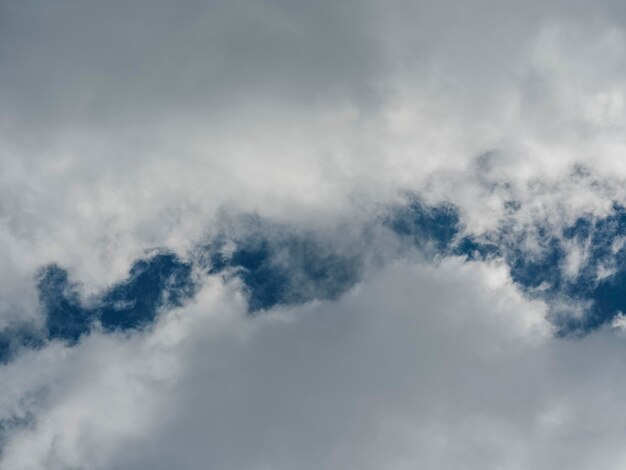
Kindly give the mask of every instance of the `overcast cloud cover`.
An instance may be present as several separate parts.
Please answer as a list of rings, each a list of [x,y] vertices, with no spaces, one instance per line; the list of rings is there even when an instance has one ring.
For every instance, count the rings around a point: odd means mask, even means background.
[[[233,470],[348,469],[622,469],[626,467],[626,243],[626,3],[617,0],[439,1],[401,0],[57,1],[0,1],[0,470],[221,469]]]

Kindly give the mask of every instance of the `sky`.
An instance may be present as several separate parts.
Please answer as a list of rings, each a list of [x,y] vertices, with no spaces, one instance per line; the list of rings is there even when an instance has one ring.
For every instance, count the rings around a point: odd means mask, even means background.
[[[0,470],[141,470],[145,469],[306,470],[475,470],[623,470],[626,459],[626,138],[626,5],[618,0],[438,0],[229,0],[0,1]]]

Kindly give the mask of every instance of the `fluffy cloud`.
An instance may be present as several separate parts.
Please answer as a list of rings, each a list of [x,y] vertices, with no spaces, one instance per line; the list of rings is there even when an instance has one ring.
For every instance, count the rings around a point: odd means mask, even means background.
[[[522,278],[515,265],[539,258],[553,240],[559,247],[555,278],[575,289],[579,280],[592,289],[606,278],[610,308],[621,303],[613,297],[621,281],[621,220],[611,218],[617,204],[626,204],[624,160],[626,10],[620,1],[404,1],[185,1],[37,2],[0,2],[0,329],[46,322],[34,279],[41,268],[56,263],[68,271],[85,306],[128,277],[129,268],[150,249],[164,247],[197,269],[199,248],[226,234],[226,245],[248,233],[234,221],[240,213],[256,213],[266,222],[259,238],[273,247],[296,296],[333,299],[295,306],[279,305],[254,318],[248,317],[244,281],[201,278],[199,293],[182,308],[159,310],[157,324],[137,332],[94,331],[74,346],[51,342],[0,367],[0,413],[3,468],[330,468],[587,468],[624,466],[617,439],[623,432],[622,336],[608,326],[580,340],[553,339],[548,318],[570,301],[552,294],[560,288]],[[494,256],[471,262],[429,254],[421,264],[405,261],[416,253],[383,227],[391,208],[406,203],[408,193],[429,204],[450,203],[458,210],[458,236],[499,243],[508,266]],[[364,264],[348,276],[345,288],[365,276],[346,296],[309,294],[344,290],[305,284],[315,277],[302,268],[302,245],[279,249],[287,241],[274,227],[314,235],[313,253],[357,259]],[[590,234],[564,235],[582,217],[594,227]]]
[[[535,212],[524,217],[551,216],[555,213],[607,212],[612,200],[624,200],[622,152],[623,104],[623,10],[611,2],[579,2],[566,8],[559,2],[531,2],[522,9],[514,2],[439,2],[314,2],[185,2],[174,7],[163,2],[76,3],[61,1],[44,8],[33,2],[3,3],[0,64],[5,72],[0,88],[3,103],[0,126],[3,238],[8,249],[1,254],[10,276],[2,293],[17,309],[36,266],[53,260],[72,267],[84,282],[97,288],[120,278],[142,249],[163,245],[182,251],[208,231],[219,208],[229,207],[312,225],[355,217],[377,204],[394,200],[401,189],[459,203],[473,231],[491,228],[503,217],[503,200],[514,198]],[[593,176],[582,186],[571,178],[574,164],[590,167]]]
[[[164,315],[154,329],[129,337],[93,334],[69,350],[56,345],[25,356],[2,370],[2,383],[12,385],[3,396],[2,415],[31,417],[8,438],[3,455],[3,468],[170,468],[179,464],[187,468],[384,468],[555,468],[622,468],[625,457],[620,442],[626,409],[622,395],[624,342],[619,333],[604,329],[581,340],[555,339],[545,318],[545,304],[526,300],[511,282],[505,267],[497,263],[468,263],[453,257],[437,265],[403,262],[373,274],[338,302],[318,302],[295,308],[278,308],[261,317],[249,318],[236,287],[213,279],[192,304]]]

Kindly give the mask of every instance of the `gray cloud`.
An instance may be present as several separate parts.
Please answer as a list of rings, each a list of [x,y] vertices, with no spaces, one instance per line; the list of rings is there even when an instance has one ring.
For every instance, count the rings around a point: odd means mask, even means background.
[[[606,215],[615,201],[626,202],[624,161],[626,9],[620,1],[363,1],[246,1],[0,2],[0,323],[0,327],[24,319],[41,320],[33,280],[39,267],[55,262],[67,267],[72,278],[81,280],[87,297],[125,277],[130,265],[149,248],[164,247],[182,255],[219,230],[223,214],[254,212],[275,222],[318,233],[358,253],[364,226],[409,190],[428,202],[450,201],[458,206],[466,232],[479,235],[507,223],[523,234],[538,220],[556,232],[582,214]],[[618,438],[623,432],[622,337],[608,329],[571,343],[548,338],[544,304],[526,301],[509,282],[504,267],[447,260],[440,267],[401,265],[376,273],[343,299],[275,311],[255,321],[247,320],[239,286],[208,281],[195,304],[166,314],[156,328],[131,336],[94,333],[73,349],[53,344],[0,368],[0,417],[11,423],[2,468],[263,468],[539,468],[623,468]],[[383,240],[375,257],[397,256],[395,241]],[[580,247],[572,245],[567,260],[575,260]]]
[[[308,105],[330,93],[360,93],[377,73],[380,54],[369,32],[372,12],[354,2],[336,4],[327,2],[225,1],[200,2],[192,0],[179,3],[134,1],[130,2],[94,2],[80,3],[65,1],[43,6],[35,2],[3,5],[3,46],[0,60],[6,67],[2,90],[7,106],[4,111],[7,120],[19,122],[24,119],[38,131],[63,131],[67,127],[102,126],[106,129],[154,125],[154,119],[166,120],[176,116],[219,115],[249,100],[253,101],[268,93],[275,99],[284,98]]]
[[[1,212],[7,240],[25,268],[16,267],[13,278],[27,278],[38,263],[59,259],[96,284],[119,279],[138,252],[159,244],[181,250],[203,234],[219,207],[232,205],[288,220],[344,218],[356,209],[395,199],[398,190],[409,189],[460,203],[475,230],[494,225],[502,215],[501,194],[487,193],[469,170],[476,156],[495,149],[498,156],[493,178],[508,183],[523,201],[536,197],[526,186],[536,178],[560,182],[576,163],[586,163],[619,188],[626,173],[619,160],[623,123],[623,16],[615,2],[525,2],[439,2],[193,2],[58,2],[44,7],[34,2],[2,2],[0,110]],[[613,199],[624,200],[620,190],[572,210],[603,211]]]
[[[339,302],[322,302],[291,309],[279,309],[256,319],[245,318],[243,305],[234,288],[211,282],[193,305],[165,316],[154,331],[130,339],[93,335],[75,349],[67,351],[54,347],[24,358],[1,373],[20,393],[4,395],[2,414],[12,413],[27,390],[44,390],[44,398],[18,406],[36,410],[34,425],[14,433],[4,452],[3,468],[170,468],[178,464],[190,468],[364,468],[520,468],[622,468],[624,457],[620,440],[626,411],[620,392],[624,385],[621,371],[624,343],[619,331],[603,330],[582,340],[568,341],[552,338],[543,303],[526,301],[511,283],[503,266],[450,259],[437,266],[402,263],[373,275]]]

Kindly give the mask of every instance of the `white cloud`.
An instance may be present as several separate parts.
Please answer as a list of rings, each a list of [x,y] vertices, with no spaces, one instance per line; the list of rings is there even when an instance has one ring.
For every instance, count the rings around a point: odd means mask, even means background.
[[[55,260],[70,267],[93,290],[122,277],[132,260],[146,248],[164,244],[182,252],[210,228],[220,207],[259,211],[265,215],[312,225],[351,218],[362,219],[373,205],[395,200],[399,190],[418,191],[433,200],[448,199],[460,205],[470,228],[479,232],[495,226],[506,216],[502,202],[514,198],[524,205],[517,217],[524,223],[539,217],[559,223],[583,212],[605,213],[613,200],[625,200],[622,131],[626,122],[623,107],[623,16],[612,2],[579,2],[566,8],[559,1],[492,4],[488,2],[355,2],[287,3],[276,1],[202,4],[190,1],[174,9],[163,1],[103,5],[60,2],[45,10],[29,2],[4,7],[0,64],[9,74],[0,86],[5,102],[0,118],[1,213],[7,272],[2,293],[13,305],[22,302],[36,266]],[[586,180],[571,177],[573,164],[585,164],[592,173]],[[491,151],[490,168],[476,165],[476,157]]]
[[[191,306],[165,314],[153,330],[126,339],[95,334],[68,351],[54,346],[29,355],[4,369],[2,383],[12,383],[17,391],[3,399],[4,416],[20,406],[34,411],[34,424],[10,437],[2,461],[6,469],[71,468],[269,468],[457,468],[480,469],[623,468],[625,457],[620,441],[626,411],[621,370],[624,345],[621,337],[603,330],[581,340],[554,339],[545,318],[544,304],[526,300],[512,284],[503,265],[446,260],[436,266],[404,262],[375,273],[338,302],[320,302],[293,308],[281,308],[254,318],[246,317],[241,299],[233,288],[212,281]],[[18,400],[30,391],[35,405]]]
[[[33,277],[38,268],[53,261],[67,267],[88,295],[124,277],[131,263],[148,248],[163,246],[184,253],[220,228],[226,213],[254,212],[300,229],[314,229],[357,252],[364,245],[361,228],[408,190],[431,202],[446,200],[458,205],[468,232],[483,233],[503,224],[524,235],[529,248],[537,248],[536,221],[555,234],[582,214],[607,215],[614,201],[626,201],[624,54],[626,11],[618,1],[398,1],[286,2],[281,0],[212,2],[57,2],[44,6],[30,0],[0,3],[0,325],[39,316]],[[436,266],[401,264],[374,274],[341,301],[312,304],[249,320],[234,287],[211,283],[188,308],[167,313],[153,330],[128,337],[95,333],[73,349],[53,344],[0,368],[0,417],[35,418],[32,427],[11,429],[3,456],[3,468],[207,468],[487,468],[623,468],[624,456],[617,439],[623,432],[622,338],[604,330],[576,342],[550,338],[543,304],[523,299],[498,264],[466,264],[453,259]],[[574,276],[586,258],[586,248],[572,242],[564,268]],[[396,250],[397,241],[378,240],[369,247],[381,258]],[[599,278],[616,269],[609,261],[598,270]]]

